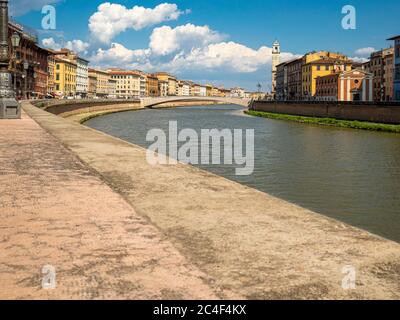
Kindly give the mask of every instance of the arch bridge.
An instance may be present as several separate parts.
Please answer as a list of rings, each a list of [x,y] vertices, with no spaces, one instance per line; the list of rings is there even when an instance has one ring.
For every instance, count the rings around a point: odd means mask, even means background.
[[[203,102],[203,101],[219,103],[233,104],[238,105],[244,107],[248,107],[252,99],[233,98],[221,97],[196,97],[192,96],[188,97],[189,96],[183,97],[171,96],[169,97],[151,97],[141,98],[140,101],[141,107],[146,108],[150,108],[159,105],[171,102],[191,102],[196,101]]]

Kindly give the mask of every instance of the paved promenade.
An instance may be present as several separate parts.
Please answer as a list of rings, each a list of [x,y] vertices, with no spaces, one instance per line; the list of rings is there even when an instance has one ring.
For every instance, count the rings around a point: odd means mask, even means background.
[[[148,220],[138,215],[124,199],[103,182],[99,175],[89,168],[23,112],[23,120],[0,120],[0,299],[105,299],[151,299],[190,298],[194,299],[215,298],[232,298],[239,297],[212,286],[215,281],[190,264]],[[56,280],[57,286],[55,290],[43,290],[41,286],[42,268],[45,264],[56,267]]]
[[[268,195],[186,165],[152,167],[146,161],[144,149],[37,109],[26,103],[24,109],[44,130],[25,114],[22,121],[0,122],[0,171],[1,220],[0,249],[0,298],[143,298],[207,298],[302,299],[400,299],[400,245],[317,214]],[[57,269],[57,290],[45,291],[40,288],[40,269],[45,264],[53,264]],[[354,266],[357,271],[356,290],[342,290],[342,268],[348,265]]]

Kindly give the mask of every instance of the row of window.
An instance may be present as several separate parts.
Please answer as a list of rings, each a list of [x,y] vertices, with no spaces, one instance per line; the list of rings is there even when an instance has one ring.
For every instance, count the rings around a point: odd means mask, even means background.
[[[66,74],[65,77],[65,81],[68,82],[76,82],[76,76],[70,75],[71,74]],[[60,81],[61,76],[60,75],[59,73],[56,73],[56,81]]]
[[[336,79],[338,78],[332,77],[328,78],[326,78],[317,80],[317,83],[320,84],[333,84],[337,82]]]
[[[327,89],[321,89],[317,90],[317,95],[337,95],[337,89],[331,88]]]
[[[71,67],[70,65],[66,64],[65,63],[65,68],[66,72],[76,73],[76,67]],[[56,66],[56,70],[60,70],[61,68],[61,64],[57,63]]]

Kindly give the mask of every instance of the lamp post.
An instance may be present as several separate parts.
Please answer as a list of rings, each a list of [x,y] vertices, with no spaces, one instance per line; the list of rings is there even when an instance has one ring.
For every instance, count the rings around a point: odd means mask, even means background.
[[[12,79],[11,75],[9,71],[9,66],[10,60],[8,38],[8,0],[0,0],[0,119],[21,119],[21,111],[19,103],[15,100],[15,93],[12,87]]]
[[[11,38],[11,41],[13,49],[15,63],[14,82],[14,91],[16,94],[17,90],[17,82],[16,80],[17,74],[16,70],[17,66],[17,56],[16,51],[17,49],[20,45],[20,41],[21,39],[18,33],[16,32],[15,31]]]
[[[25,60],[23,64],[24,74],[24,94],[23,94],[26,98],[27,100],[28,98],[28,90],[27,86],[28,74],[29,65],[28,61]]]

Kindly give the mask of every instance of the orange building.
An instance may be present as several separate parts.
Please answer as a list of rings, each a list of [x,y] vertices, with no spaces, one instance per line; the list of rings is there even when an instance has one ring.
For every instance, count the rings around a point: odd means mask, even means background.
[[[356,69],[340,73],[338,72],[316,78],[316,99],[320,101],[373,101],[373,75],[366,72],[360,69]]]
[[[146,85],[146,95],[149,97],[156,97],[160,96],[159,85],[159,81],[156,75],[150,74],[145,77],[147,78]]]

